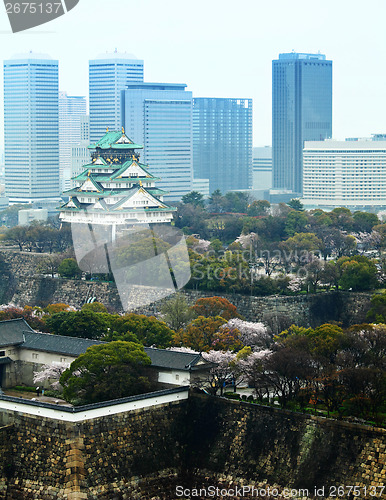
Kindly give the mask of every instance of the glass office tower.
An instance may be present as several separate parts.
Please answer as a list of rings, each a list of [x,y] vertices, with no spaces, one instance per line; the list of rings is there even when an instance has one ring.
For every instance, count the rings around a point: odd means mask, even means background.
[[[80,143],[82,134],[82,129],[86,115],[86,98],[82,96],[70,96],[62,90],[59,94],[59,148],[60,170],[60,188],[62,192],[71,188],[71,157],[72,147]]]
[[[23,202],[28,203],[44,199],[59,198],[59,124],[58,101],[58,62],[45,55],[30,53],[4,61],[4,127],[5,149],[5,183],[6,193],[11,202]]]
[[[252,188],[252,99],[212,98],[193,98],[193,156],[194,178],[209,178],[210,193],[217,189],[224,193],[231,190],[248,189]]]
[[[104,54],[93,60],[89,60],[89,103],[90,125],[90,141],[93,143],[97,142],[106,132],[107,127],[111,130],[118,130],[120,126],[120,91],[124,89],[129,82],[143,82],[144,72],[144,62],[129,54],[121,54],[116,52],[112,54]]]
[[[272,62],[272,135],[273,157],[273,189],[293,191],[294,196],[302,194],[302,170],[303,162],[302,158],[304,141],[317,140],[323,140],[332,136],[332,61],[326,60],[326,56],[321,54],[293,53],[279,54],[279,59]]]
[[[157,185],[170,193],[164,199],[177,200],[192,190],[193,165],[192,152],[192,93],[186,90],[186,84],[142,83],[130,83],[122,93],[122,116],[121,123],[127,135],[136,143],[144,146],[142,162],[148,165],[152,173],[162,179]]]

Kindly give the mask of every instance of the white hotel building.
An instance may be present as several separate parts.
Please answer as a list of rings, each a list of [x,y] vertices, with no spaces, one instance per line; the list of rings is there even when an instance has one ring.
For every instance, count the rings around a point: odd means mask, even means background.
[[[303,203],[307,209],[318,208],[331,209],[342,206],[350,209],[367,210],[382,209],[386,207],[386,141],[363,140],[355,141],[343,141],[328,140],[324,141],[305,141],[303,153]]]

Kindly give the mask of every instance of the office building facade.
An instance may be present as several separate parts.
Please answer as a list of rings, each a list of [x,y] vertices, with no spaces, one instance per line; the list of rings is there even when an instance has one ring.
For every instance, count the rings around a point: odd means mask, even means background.
[[[265,146],[263,147],[254,147],[252,153],[253,179],[253,190],[268,190],[272,188],[272,146]]]
[[[59,92],[59,149],[60,171],[60,187],[62,192],[71,187],[71,159],[72,147],[76,145],[81,141],[82,131],[82,126],[86,117],[87,105],[85,97],[79,96],[69,96],[66,91]]]
[[[40,200],[45,200],[58,198],[60,190],[59,185],[59,121],[58,98],[58,62],[45,55],[29,53],[4,61],[4,127],[5,149],[5,183],[6,193],[11,202],[29,203]]]
[[[89,102],[90,124],[90,139],[92,143],[96,142],[106,133],[106,129],[117,130],[120,128],[120,91],[124,89],[129,82],[143,82],[144,64],[143,60],[136,59],[133,55],[125,54],[121,54],[116,52],[112,54],[107,54],[100,56],[96,59],[89,61]]]
[[[386,207],[386,141],[338,141],[328,140],[326,141],[312,141],[306,142],[303,154],[303,204],[309,208],[325,208],[346,207],[352,209],[372,210],[376,207],[381,208]]]
[[[222,193],[232,190],[250,189],[252,185],[252,99],[213,98],[193,98],[193,156],[194,178],[209,178],[210,193],[219,188]]]
[[[272,61],[272,135],[273,157],[273,188],[277,190],[285,190],[293,192],[295,196],[302,192],[302,154],[305,141],[322,140],[332,137],[332,61],[326,60],[326,56],[321,54],[294,53],[280,54],[279,59]]]
[[[160,180],[159,187],[169,192],[164,199],[177,200],[192,190],[193,167],[192,146],[192,93],[186,90],[186,84],[140,83],[130,83],[121,94],[122,103],[121,108],[122,113],[121,123],[127,135],[135,142],[144,145],[143,158],[142,160]]]

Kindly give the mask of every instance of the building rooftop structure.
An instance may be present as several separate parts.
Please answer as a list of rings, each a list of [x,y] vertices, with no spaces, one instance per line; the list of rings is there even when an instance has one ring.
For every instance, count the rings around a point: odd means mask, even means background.
[[[97,142],[89,147],[92,151],[91,162],[84,166],[83,172],[74,178],[76,186],[62,194],[69,196],[69,201],[60,208],[60,219],[65,222],[86,223],[117,226],[150,223],[160,223],[171,222],[172,214],[176,209],[163,202],[163,197],[167,192],[156,187],[154,182],[160,179],[153,176],[148,170],[146,165],[139,162],[139,155],[136,150],[144,148],[127,137],[122,127],[122,131],[109,131]]]
[[[28,378],[44,364],[64,362],[70,363],[92,346],[104,344],[104,341],[37,332],[33,330],[23,318],[18,318],[12,320],[0,321],[0,366],[4,366],[0,371],[0,386],[12,386],[27,382],[34,383]],[[150,357],[151,365],[158,373],[158,382],[176,385],[183,385],[208,372],[215,365],[204,359],[201,353],[188,353],[151,347],[144,347],[146,354]],[[14,369],[13,366],[22,363],[20,370]],[[27,364],[31,365],[32,369],[28,371]]]

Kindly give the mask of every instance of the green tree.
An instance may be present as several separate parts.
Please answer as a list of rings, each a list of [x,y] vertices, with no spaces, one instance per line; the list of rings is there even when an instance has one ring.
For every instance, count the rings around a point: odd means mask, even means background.
[[[107,313],[107,309],[105,305],[99,302],[93,302],[91,303],[87,303],[82,306],[81,310],[84,311],[90,311],[98,313]]]
[[[209,207],[210,211],[217,213],[222,212],[223,210],[223,206],[224,202],[222,192],[218,189],[216,189],[211,195],[209,198]]]
[[[59,275],[65,278],[78,278],[81,276],[82,272],[79,268],[79,267],[75,259],[71,258],[65,258],[61,263],[58,268],[58,271]]]
[[[379,294],[374,294],[371,299],[371,308],[368,312],[366,317],[368,320],[386,324],[386,292]]]
[[[215,255],[219,255],[223,250],[223,246],[222,242],[218,239],[213,239],[210,244],[209,250],[210,249]]]
[[[287,204],[289,207],[297,211],[302,211],[304,210],[304,206],[301,202],[300,199],[294,198],[287,203]]]
[[[373,227],[379,224],[379,220],[376,214],[365,212],[358,211],[353,214],[354,226],[354,230],[358,232],[364,232],[371,233]]]
[[[152,316],[150,317],[133,313],[129,313],[122,316],[115,315],[113,316],[109,315],[111,318],[110,331],[105,340],[126,340],[128,333],[134,334],[143,345],[148,346],[155,346],[159,348],[166,348],[171,346],[174,332],[167,326],[165,322],[159,320]]]
[[[161,311],[162,315],[169,327],[175,331],[177,331],[182,328],[193,319],[194,314],[187,303],[185,297],[182,293],[177,293],[162,306]]]
[[[145,352],[142,345],[130,342],[117,341],[89,347],[85,353],[80,355],[60,377],[60,383],[63,387],[63,394],[66,400],[74,404],[88,404],[140,394],[151,390],[151,385],[145,368],[152,362]]]
[[[267,200],[254,200],[248,207],[247,214],[250,216],[258,216],[267,215],[269,209],[271,205],[270,204]]]
[[[307,215],[303,212],[292,210],[288,215],[285,222],[285,233],[289,236],[293,236],[297,233],[306,232],[306,227],[308,223],[308,219]]]
[[[100,313],[96,313],[91,311],[70,311],[68,312],[61,312],[54,314],[46,319],[46,324],[50,331],[55,334],[60,335],[93,339],[99,339],[106,335],[109,330],[110,325],[109,320],[109,315],[105,315]]]
[[[246,213],[250,200],[249,194],[244,192],[227,192],[224,197],[224,211],[228,212],[237,213]]]
[[[200,192],[196,191],[192,191],[182,196],[182,200],[181,198],[183,204],[191,204],[195,206],[199,206],[203,207],[204,205],[203,196]]]
[[[351,231],[354,223],[351,211],[347,208],[343,207],[339,207],[332,210],[329,215],[332,220],[334,227],[335,227],[343,231]]]
[[[337,261],[340,266],[342,271],[339,283],[343,289],[347,290],[351,289],[355,291],[370,290],[376,288],[379,284],[377,278],[377,268],[373,261],[364,256],[356,256],[352,257],[343,257]]]

